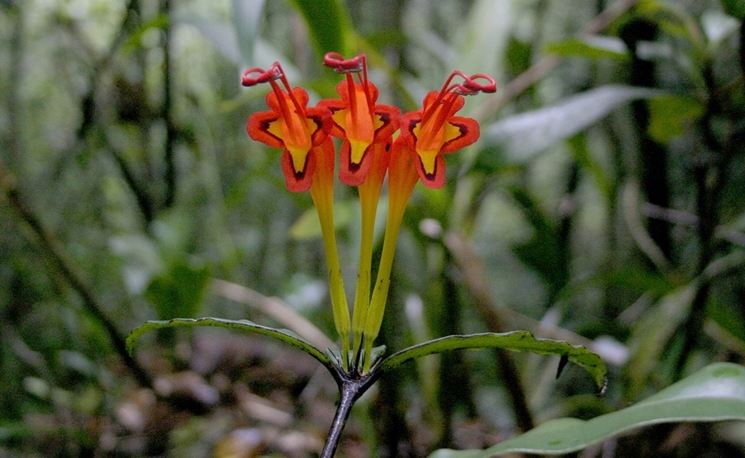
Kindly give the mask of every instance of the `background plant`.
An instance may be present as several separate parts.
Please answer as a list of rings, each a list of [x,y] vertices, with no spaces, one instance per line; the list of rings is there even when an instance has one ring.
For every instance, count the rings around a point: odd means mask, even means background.
[[[158,334],[157,343],[128,362],[114,339],[148,318],[209,315],[272,321],[324,340],[302,326],[306,317],[329,332],[333,325],[326,305],[318,229],[306,201],[278,191],[283,183],[272,156],[244,139],[245,113],[260,110],[260,96],[237,92],[238,71],[251,61],[264,66],[280,57],[294,81],[307,83],[319,96],[332,96],[336,78],[316,66],[321,51],[367,52],[385,98],[409,110],[452,68],[490,72],[503,84],[495,101],[466,107],[482,123],[482,141],[449,164],[448,192],[416,191],[403,224],[393,294],[381,337],[392,349],[455,332],[519,329],[590,346],[611,364],[610,388],[605,398],[592,397],[591,381],[570,369],[554,384],[555,367],[537,359],[485,352],[446,355],[402,367],[356,408],[343,448],[347,452],[420,456],[440,446],[477,448],[556,416],[591,417],[642,399],[712,360],[742,361],[744,337],[742,303],[742,6],[737,2],[585,1],[569,10],[559,1],[178,2],[31,1],[0,4],[3,173],[1,299],[2,446],[13,453],[32,455],[53,446],[67,454],[113,449],[132,454],[226,452],[238,442],[288,454],[317,450],[334,401],[333,384],[287,349],[220,333]],[[704,452],[742,450],[736,425],[656,427],[617,441],[617,455],[627,450]],[[337,227],[345,265],[354,266],[356,222],[351,194],[339,191]],[[175,405],[139,388],[153,378],[165,393],[184,401]],[[294,443],[280,440],[293,430]]]

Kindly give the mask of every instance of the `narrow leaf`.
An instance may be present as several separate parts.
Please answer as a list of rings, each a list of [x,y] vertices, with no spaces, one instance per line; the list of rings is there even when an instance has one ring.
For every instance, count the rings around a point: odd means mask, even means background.
[[[526,433],[485,450],[456,451],[443,449],[432,453],[429,458],[484,458],[511,453],[549,454],[553,455],[571,453],[632,429],[653,424],[677,422],[705,422],[731,420],[745,420],[745,367],[728,363],[717,363],[709,366],[641,402],[621,410],[585,421],[574,418],[562,418],[549,421]]]
[[[602,36],[585,35],[580,37],[572,38],[557,42],[551,43],[546,48],[547,52],[561,56],[568,57],[581,57],[593,59],[598,59],[609,58],[621,60],[625,60],[629,58],[628,50],[624,43],[620,39],[612,37]]]
[[[132,353],[137,341],[144,333],[158,329],[182,327],[218,327],[236,330],[248,333],[267,336],[287,344],[305,352],[313,357],[326,367],[331,368],[333,363],[325,353],[289,330],[274,328],[257,324],[247,320],[232,320],[206,317],[194,319],[180,318],[158,321],[149,321],[133,330],[126,339],[127,350]]]
[[[604,388],[606,380],[606,367],[600,357],[581,346],[572,345],[566,342],[554,340],[537,338],[526,331],[515,331],[504,333],[484,333],[464,335],[453,335],[432,340],[418,344],[395,353],[381,362],[381,370],[388,371],[410,360],[424,356],[448,351],[464,349],[499,348],[515,351],[522,351],[550,355],[558,355],[583,368],[591,375],[600,389]]]
[[[602,119],[615,109],[624,104],[640,98],[648,98],[659,94],[659,91],[645,88],[616,85],[607,85],[567,98],[552,106],[525,113],[518,114],[498,121],[484,129],[481,142],[483,146],[501,146],[509,157],[516,161],[528,160],[541,151],[584,130]]]

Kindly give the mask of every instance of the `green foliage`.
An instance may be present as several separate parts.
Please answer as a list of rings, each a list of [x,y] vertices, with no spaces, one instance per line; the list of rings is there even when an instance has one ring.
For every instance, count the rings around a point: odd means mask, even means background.
[[[142,335],[148,332],[160,329],[169,329],[185,327],[189,328],[200,327],[217,327],[240,331],[246,333],[267,336],[298,349],[308,354],[325,366],[329,366],[332,362],[326,354],[295,334],[288,330],[274,328],[257,324],[247,320],[232,320],[206,317],[196,319],[180,318],[158,321],[149,321],[133,330],[127,337],[127,350],[132,353],[136,344]]]
[[[573,38],[549,44],[545,49],[549,53],[565,57],[577,57],[593,59],[603,59],[608,58],[622,60],[627,60],[630,56],[628,50],[625,45],[621,40],[615,38],[594,36],[587,36],[579,38]]]
[[[432,454],[429,458],[484,458],[512,453],[529,453],[554,455],[574,452],[635,428],[661,423],[680,422],[705,422],[729,420],[745,420],[745,367],[733,364],[721,363],[708,366],[643,401],[621,410],[585,421],[574,418],[562,418],[551,420],[524,434],[482,451],[462,451],[440,450]]]
[[[745,362],[744,272],[745,200],[743,41],[744,0],[658,0],[586,2],[505,0],[443,2],[403,0],[294,0],[18,2],[0,0],[0,145],[0,228],[0,456],[39,456],[52,449],[60,455],[201,455],[240,438],[261,435],[262,454],[314,456],[321,416],[335,404],[328,377],[315,378],[293,349],[238,344],[226,333],[204,333],[185,345],[189,332],[170,332],[141,346],[133,360],[161,384],[220,391],[220,405],[195,404],[186,389],[174,403],[143,388],[111,336],[154,318],[225,316],[237,321],[159,321],[136,331],[184,326],[219,326],[280,339],[331,365],[335,358],[278,328],[295,329],[292,316],[301,315],[328,332],[332,327],[317,218],[308,194],[285,192],[277,152],[247,138],[246,116],[265,109],[266,88],[241,88],[237,81],[243,68],[281,62],[291,84],[307,88],[312,102],[333,94],[341,76],[319,66],[324,52],[365,53],[382,102],[411,110],[454,69],[495,75],[498,94],[467,99],[461,114],[479,119],[482,138],[467,150],[447,156],[448,183],[444,190],[416,189],[407,212],[393,273],[385,333],[390,357],[378,361],[393,368],[375,394],[361,398],[349,421],[365,427],[364,443],[357,435],[345,436],[338,456],[424,454],[440,446],[457,448],[469,427],[500,436],[518,427],[512,389],[523,392],[534,420],[565,416],[586,419],[621,409],[711,361]],[[475,353],[448,375],[450,359],[433,357],[399,367],[408,358],[482,344],[504,348],[516,337],[451,337],[497,329],[527,329],[541,343],[544,337],[579,344],[598,354],[609,369],[608,396],[594,397],[588,376],[570,370],[554,381],[555,365],[531,355],[514,359],[521,382],[508,386],[493,350]],[[353,285],[358,243],[356,189],[336,187],[335,221],[344,281]],[[681,444],[665,455],[716,456],[720,444],[743,451],[742,443],[711,427],[704,436],[639,436],[638,448],[661,455],[660,444]],[[253,416],[242,393],[247,385],[254,401],[280,417],[278,424]],[[166,189],[165,133],[173,140],[175,189]],[[5,182],[13,182],[31,216],[18,211]],[[285,450],[287,436],[312,438],[305,449]],[[218,287],[213,277],[246,286],[248,293]],[[454,235],[466,245],[465,256],[449,244]],[[561,356],[569,344],[558,343],[552,354]],[[98,316],[86,304],[100,304]]]
[[[397,352],[386,358],[381,363],[382,370],[388,371],[410,360],[432,354],[465,349],[499,348],[513,351],[528,352],[546,355],[557,355],[585,369],[592,377],[599,389],[603,390],[607,382],[605,365],[598,355],[581,346],[572,345],[566,342],[554,340],[537,338],[524,330],[504,333],[488,333],[464,335],[455,335],[444,337],[421,343]]]
[[[535,155],[562,140],[569,138],[595,124],[619,107],[634,100],[656,96],[656,91],[645,88],[638,88],[612,85],[593,89],[582,94],[570,96],[552,106],[514,115],[500,120],[484,128],[482,139],[482,146],[498,145],[506,151],[513,160],[521,162],[533,159]]]
[[[649,100],[650,114],[649,134],[652,138],[661,143],[665,143],[679,136],[689,129],[704,114],[704,108],[699,101],[684,96],[668,95],[653,98]]]
[[[198,313],[206,292],[210,278],[210,270],[208,266],[196,264],[183,259],[169,266],[169,270],[152,279],[144,293],[145,297],[154,304],[157,316],[162,319],[167,319],[173,317],[192,317]]]
[[[745,0],[721,0],[722,5],[727,14],[736,18],[741,21],[745,19]]]
[[[322,57],[326,52],[335,51],[347,55],[351,50],[350,21],[347,11],[340,0],[290,0],[303,17],[307,25],[318,56]]]

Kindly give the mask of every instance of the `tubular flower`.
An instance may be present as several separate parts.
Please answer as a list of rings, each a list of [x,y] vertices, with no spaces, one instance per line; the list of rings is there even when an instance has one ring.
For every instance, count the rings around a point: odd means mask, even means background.
[[[332,125],[331,134],[342,139],[340,158],[340,180],[349,185],[355,186],[364,182],[372,163],[371,156],[374,150],[371,146],[375,143],[387,143],[398,128],[399,110],[395,107],[376,103],[378,96],[378,91],[375,85],[368,81],[366,58],[363,53],[350,59],[344,59],[339,53],[329,52],[324,57],[324,64],[345,75],[346,79],[337,84],[337,92],[341,98],[336,100],[324,100],[319,105],[328,108],[332,114]],[[351,75],[357,74],[357,82]]]
[[[379,334],[388,297],[397,242],[408,202],[419,179],[428,187],[442,187],[445,181],[445,156],[476,141],[480,135],[477,120],[455,115],[465,105],[463,96],[497,91],[494,79],[486,74],[467,75],[460,71],[452,71],[440,90],[428,93],[420,110],[401,116],[398,108],[377,103],[378,89],[368,80],[366,59],[363,53],[347,60],[334,51],[324,55],[324,64],[345,76],[336,89],[340,99],[322,100],[315,109],[307,107],[309,96],[303,88],[290,86],[280,64],[276,62],[266,70],[256,67],[246,70],[241,77],[244,87],[268,82],[272,90],[265,99],[270,111],[255,113],[248,118],[247,129],[250,138],[283,150],[281,162],[288,190],[296,192],[309,190],[319,217],[328,272],[329,290],[334,322],[341,341],[340,358],[344,374],[366,374],[373,368],[373,344]],[[341,139],[339,179],[346,184],[357,187],[360,202],[361,224],[359,263],[353,309],[350,317],[334,229],[334,176],[336,153],[331,136]],[[388,203],[384,237],[375,282],[372,281],[373,239],[378,204],[386,181]]]
[[[496,83],[491,76],[484,74],[466,75],[456,69],[446,80],[439,92],[433,91],[426,95],[421,110],[403,115],[401,121],[401,136],[418,157],[416,168],[423,183],[430,188],[439,188],[445,184],[445,163],[443,155],[454,152],[475,142],[479,136],[479,126],[476,120],[455,115],[464,105],[464,95],[471,95],[481,92],[491,93],[496,91]],[[457,84],[452,81],[456,76],[462,78],[463,82]]]
[[[313,147],[319,146],[326,138],[331,125],[329,111],[323,107],[308,108],[308,94],[303,88],[290,86],[280,64],[276,61],[266,70],[256,67],[244,71],[242,77],[242,86],[251,86],[261,83],[270,83],[272,90],[265,99],[270,111],[254,113],[248,118],[247,131],[250,137],[271,147],[283,148],[281,163],[287,187],[290,191],[297,192],[307,191],[310,187],[316,166],[316,159],[313,153]]]

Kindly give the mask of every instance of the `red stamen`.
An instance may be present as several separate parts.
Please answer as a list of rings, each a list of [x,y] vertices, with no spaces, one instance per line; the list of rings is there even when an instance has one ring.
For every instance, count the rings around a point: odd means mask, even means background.
[[[496,81],[489,75],[480,73],[469,76],[458,70],[454,70],[446,80],[436,98],[428,109],[422,114],[422,123],[426,122],[433,114],[436,110],[438,105],[443,103],[447,103],[437,120],[439,123],[445,114],[449,113],[450,109],[457,98],[455,95],[465,96],[468,95],[473,95],[479,92],[491,93],[496,92]],[[464,82],[457,84],[451,84],[452,80],[457,76],[461,77]],[[448,97],[447,101],[443,102],[446,97],[451,94],[454,96]],[[485,83],[478,82],[485,79]]]
[[[324,65],[334,69],[337,73],[343,73],[347,75],[347,82],[350,104],[350,108],[354,117],[356,110],[356,101],[353,94],[355,86],[351,73],[356,73],[359,84],[363,86],[364,91],[369,110],[373,112],[373,104],[370,96],[366,60],[365,54],[361,54],[349,59],[344,59],[342,55],[336,52],[327,52],[324,57]]]

